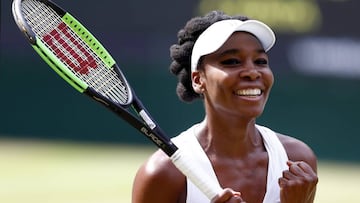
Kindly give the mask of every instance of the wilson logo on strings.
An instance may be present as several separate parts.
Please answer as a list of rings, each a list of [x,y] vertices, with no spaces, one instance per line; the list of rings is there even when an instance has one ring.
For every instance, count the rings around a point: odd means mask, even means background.
[[[50,48],[55,52],[55,55],[69,66],[76,72],[82,74],[88,74],[90,69],[91,68],[96,69],[97,65],[94,58],[72,35],[69,30],[65,23],[62,23],[57,26],[57,28],[53,30],[48,34],[42,37],[43,39]]]

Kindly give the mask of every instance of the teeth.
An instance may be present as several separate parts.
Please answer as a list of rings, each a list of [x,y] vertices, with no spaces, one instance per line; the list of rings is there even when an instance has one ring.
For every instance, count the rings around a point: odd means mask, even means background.
[[[238,95],[243,96],[257,96],[261,94],[261,90],[259,89],[241,89],[243,90],[239,90],[235,93]]]

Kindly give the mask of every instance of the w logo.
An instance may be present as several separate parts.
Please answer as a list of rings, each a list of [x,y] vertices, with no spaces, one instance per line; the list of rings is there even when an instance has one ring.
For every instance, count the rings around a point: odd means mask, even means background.
[[[75,71],[81,74],[88,74],[90,68],[97,69],[97,65],[95,60],[90,54],[72,35],[69,31],[65,23],[61,23],[57,28],[53,30],[48,34],[42,37],[46,44],[54,51],[56,56],[63,61]]]

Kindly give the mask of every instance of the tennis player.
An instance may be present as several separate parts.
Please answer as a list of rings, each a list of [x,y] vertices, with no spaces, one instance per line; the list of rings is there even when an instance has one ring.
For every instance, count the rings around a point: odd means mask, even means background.
[[[272,30],[265,24],[256,20],[251,20],[244,16],[230,16],[218,11],[213,11],[202,17],[196,17],[190,20],[178,34],[178,43],[171,46],[170,53],[173,60],[170,69],[179,79],[177,86],[177,94],[182,101],[190,102],[196,99],[203,99],[205,114],[204,119],[172,139],[177,146],[191,152],[197,163],[207,171],[208,175],[218,182],[224,189],[214,198],[210,200],[193,185],[172,163],[167,156],[160,149],[156,152],[141,166],[134,180],[132,203],[237,203],[241,202],[256,203],[310,203],[314,201],[317,182],[317,158],[311,149],[303,142],[292,137],[278,133],[266,127],[257,124],[256,119],[262,114],[274,81],[274,77],[269,65],[269,58],[267,53],[273,46],[275,42],[275,36]]]

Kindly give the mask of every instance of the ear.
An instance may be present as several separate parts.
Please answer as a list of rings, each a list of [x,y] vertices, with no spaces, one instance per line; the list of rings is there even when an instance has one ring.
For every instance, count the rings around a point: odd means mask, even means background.
[[[192,81],[192,86],[195,92],[199,94],[203,94],[205,87],[205,85],[203,81],[202,75],[199,71],[195,71],[191,73]]]

